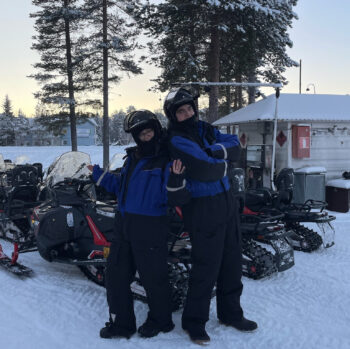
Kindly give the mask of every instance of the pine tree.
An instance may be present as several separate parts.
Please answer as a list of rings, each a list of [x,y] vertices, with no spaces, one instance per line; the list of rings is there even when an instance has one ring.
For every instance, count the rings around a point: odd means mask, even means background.
[[[150,55],[148,62],[153,64],[160,68],[162,72],[160,76],[154,80],[156,84],[155,88],[163,92],[169,89],[170,85],[177,82],[196,81],[201,80],[205,78],[206,42],[206,38],[208,30],[202,18],[203,14],[201,9],[203,0],[169,0],[163,3],[155,4],[148,1],[142,6],[134,8],[133,14],[138,24],[152,40],[148,44]]]
[[[128,14],[133,5],[138,3],[138,0],[86,0],[84,6],[84,11],[89,14],[87,23],[88,31],[87,35],[81,38],[82,45],[87,48],[84,53],[86,58],[84,62],[86,76],[94,91],[102,92],[103,99],[98,102],[103,105],[103,130],[102,134],[103,152],[103,165],[106,169],[109,161],[109,123],[108,92],[110,83],[118,83],[124,74],[139,74],[142,72],[135,60],[133,56],[134,52],[139,46],[136,40],[139,31],[132,22]]]
[[[156,80],[155,88],[165,92],[175,82],[206,80],[212,82],[257,80],[262,77],[271,82],[282,78],[282,73],[286,67],[296,64],[286,55],[286,47],[291,45],[287,30],[295,16],[291,8],[296,5],[297,0],[175,0],[167,0],[160,4],[152,4],[148,1],[144,6],[134,10],[134,15],[140,25],[153,40],[151,62],[161,69],[161,74]],[[238,109],[243,103],[243,90],[238,88],[234,94],[228,87],[220,90],[216,87],[211,87],[209,101],[209,122],[217,119],[218,100],[222,101],[222,96],[226,96],[226,110],[230,110],[233,102]],[[254,91],[249,92],[254,96]],[[154,39],[156,39],[156,50]]]
[[[8,96],[9,95],[6,95],[3,104],[3,114],[10,117],[14,117],[14,115],[12,109],[12,103]]]
[[[76,106],[79,105],[76,94],[84,91],[88,91],[90,87],[83,68],[84,58],[84,48],[78,45],[80,42],[79,31],[87,14],[81,8],[78,0],[32,0],[33,4],[41,9],[31,15],[35,20],[35,27],[37,34],[33,37],[34,42],[31,48],[37,50],[40,54],[40,62],[33,65],[39,72],[31,76],[39,82],[42,86],[40,91],[34,95],[48,106],[46,111],[50,111],[50,120],[46,120],[46,124],[50,123],[54,119],[55,124],[60,126],[61,128],[68,123],[68,118],[70,122],[72,150],[77,151],[76,116]]]
[[[3,104],[3,112],[0,116],[0,146],[3,146],[14,145],[15,141],[15,120],[18,118],[15,118],[12,109],[12,105],[11,101],[8,96],[9,95],[6,95]]]
[[[114,144],[121,145],[125,145],[130,143],[131,139],[131,135],[126,133],[125,132],[123,127],[125,115],[128,113],[124,112],[126,111],[120,110],[117,112],[113,113],[111,120],[111,129],[110,127],[111,135],[111,140]]]
[[[286,82],[286,79],[282,75],[286,67],[297,66],[297,62],[290,59],[286,52],[286,48],[293,46],[287,31],[292,25],[292,20],[298,18],[293,11],[293,7],[298,1],[280,0],[263,1],[259,0],[261,4],[261,10],[257,11],[251,7],[245,7],[244,9],[235,11],[238,22],[237,29],[229,30],[223,37],[222,44],[231,47],[235,47],[236,51],[235,55],[226,55],[222,57],[221,68],[226,80],[245,81],[258,81],[262,79],[267,82]],[[234,109],[240,108],[243,104],[242,95],[242,89],[237,89],[235,95],[236,99]],[[248,103],[254,102],[255,96],[255,88],[248,88]],[[224,52],[230,52],[225,49]]]

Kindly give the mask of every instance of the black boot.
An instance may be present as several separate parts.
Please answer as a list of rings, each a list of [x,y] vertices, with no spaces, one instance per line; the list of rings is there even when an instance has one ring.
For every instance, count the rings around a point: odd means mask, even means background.
[[[124,338],[128,339],[137,331],[135,330],[126,329],[116,325],[112,318],[113,317],[110,317],[109,322],[106,322],[104,327],[100,330],[100,337],[103,338],[111,338],[115,337],[120,338]]]
[[[258,326],[256,322],[249,320],[244,317],[243,316],[241,320],[233,321],[222,321],[220,320],[221,323],[227,326],[233,327],[238,330],[244,332],[251,332],[257,329]]]
[[[198,326],[190,326],[182,325],[182,329],[183,328],[185,332],[187,332],[192,342],[196,343],[197,344],[202,345],[206,344],[210,342],[210,338],[206,331],[204,326],[200,325]]]
[[[167,333],[173,330],[175,326],[173,322],[172,321],[168,324],[164,326],[161,327],[154,323],[154,321],[153,321],[148,318],[147,319],[144,324],[139,327],[138,332],[140,336],[145,338],[149,338],[153,337],[157,335],[161,332]]]

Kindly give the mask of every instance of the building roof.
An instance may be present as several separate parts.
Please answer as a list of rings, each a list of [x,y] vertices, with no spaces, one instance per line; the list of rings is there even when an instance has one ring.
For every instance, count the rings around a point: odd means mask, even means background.
[[[95,120],[91,118],[88,118],[87,121],[91,123],[93,126],[97,127],[98,126]]]
[[[298,121],[302,122],[319,121],[350,121],[350,95],[307,94],[286,94],[280,94],[278,102],[278,121]],[[223,125],[262,121],[274,121],[276,102],[275,94],[267,96],[268,97],[229,114],[217,120],[212,124],[218,126]]]

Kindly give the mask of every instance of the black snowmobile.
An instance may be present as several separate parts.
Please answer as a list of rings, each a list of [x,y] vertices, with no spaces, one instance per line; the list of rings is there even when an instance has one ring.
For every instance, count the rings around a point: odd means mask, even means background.
[[[291,232],[288,238],[294,249],[299,251],[310,252],[316,250],[323,244],[325,248],[333,246],[335,232],[331,222],[336,218],[328,214],[325,210],[327,203],[319,201],[308,200],[303,204],[297,204],[292,202],[293,197],[294,177],[294,171],[290,168],[286,168],[281,170],[275,181],[277,192],[267,188],[249,189],[246,192],[246,205],[251,211],[267,213],[278,210],[284,214],[283,222],[284,222],[287,230]],[[321,231],[322,237],[315,231],[302,225],[301,223],[316,223]]]
[[[241,226],[243,246],[243,254],[248,257],[248,269],[246,273],[249,273],[249,277],[257,279],[270,275],[276,271],[281,272],[290,269],[294,264],[294,251],[290,244],[290,238],[291,232],[287,230],[282,220],[284,215],[276,212],[267,214],[262,213],[257,214],[245,208],[241,217]]]
[[[231,189],[236,198],[240,203],[240,225],[242,236],[242,267],[243,275],[253,279],[260,279],[268,276],[276,272],[281,272],[291,268],[294,264],[294,252],[289,243],[289,237],[291,233],[286,229],[283,222],[284,214],[276,210],[271,210],[267,213],[260,212],[260,213],[253,212],[245,207],[244,172],[242,168],[234,168],[229,170]],[[271,249],[267,244],[271,245]]]
[[[50,184],[45,190],[44,194],[47,200],[34,209],[32,218],[34,234],[36,238],[37,247],[40,254],[47,261],[77,265],[86,276],[96,283],[103,286],[105,281],[106,256],[108,256],[110,244],[114,234],[114,228],[118,223],[119,215],[116,201],[101,202],[96,200],[95,186],[91,179],[83,178],[60,178],[65,177],[62,169],[68,166],[72,168],[72,163],[69,159],[70,152],[62,155],[50,171],[51,175],[48,180]],[[187,289],[190,252],[188,238],[182,235],[182,225],[173,224],[169,238],[169,256],[168,263],[174,310],[179,309],[183,304]],[[135,298],[145,301],[146,295],[137,275],[131,286]],[[72,171],[76,173],[81,172],[90,162],[83,155],[78,167],[79,171]],[[176,217],[177,213],[173,209],[169,214]],[[59,178],[52,174],[59,173]],[[62,161],[67,165],[62,167]],[[78,157],[77,151],[73,156]],[[59,167],[59,172],[55,169]]]
[[[30,216],[33,208],[38,204],[37,199],[39,184],[42,178],[42,166],[40,163],[21,165],[16,165],[9,162],[4,162],[0,167],[0,238],[11,242],[14,246],[14,250],[11,257],[5,255],[0,244],[0,265],[17,275],[28,275],[33,271],[17,262],[18,254],[35,250],[35,240],[33,234],[30,233],[31,228],[30,223]]]

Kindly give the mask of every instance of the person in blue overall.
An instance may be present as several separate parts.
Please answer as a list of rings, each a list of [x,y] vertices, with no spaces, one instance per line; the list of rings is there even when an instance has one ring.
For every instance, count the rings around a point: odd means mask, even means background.
[[[110,318],[105,327],[100,330],[100,337],[105,338],[119,337],[130,338],[136,331],[136,322],[130,285],[133,281],[137,269],[142,284],[146,292],[149,309],[148,315],[144,324],[137,329],[142,337],[154,337],[160,332],[170,332],[174,327],[172,316],[171,291],[168,277],[167,258],[168,254],[167,239],[168,232],[167,207],[167,193],[166,186],[169,175],[169,157],[166,150],[166,144],[162,145],[162,128],[155,115],[148,110],[138,110],[130,113],[125,117],[124,124],[125,132],[131,133],[136,143],[136,147],[128,148],[125,162],[120,174],[116,175],[103,170],[97,165],[91,166],[93,180],[109,192],[116,194],[120,213],[116,231],[116,237],[112,243],[107,261],[106,280],[107,300],[109,308]]]
[[[203,343],[211,340],[205,329],[205,325],[209,318],[210,301],[213,290],[216,283],[216,294],[217,316],[220,322],[242,331],[254,331],[258,324],[245,318],[240,303],[240,298],[243,287],[241,280],[242,274],[242,264],[241,239],[239,225],[238,203],[231,190],[227,174],[229,163],[237,161],[240,150],[237,135],[223,134],[209,124],[198,120],[198,113],[194,98],[190,92],[183,88],[178,88],[169,92],[164,104],[164,110],[169,122],[168,132],[171,157],[187,169],[183,171],[179,171],[177,176],[172,176],[168,185],[172,187],[173,199],[175,200],[176,187],[179,191],[176,203],[182,205],[185,229],[189,232],[192,246],[192,267],[190,272],[189,287],[186,301],[182,316],[182,326],[193,341]]]

